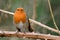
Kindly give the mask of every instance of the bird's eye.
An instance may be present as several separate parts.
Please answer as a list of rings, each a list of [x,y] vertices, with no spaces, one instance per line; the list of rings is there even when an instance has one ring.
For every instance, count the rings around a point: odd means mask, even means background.
[[[23,9],[20,10],[23,11]]]
[[[19,11],[19,9],[16,10]]]

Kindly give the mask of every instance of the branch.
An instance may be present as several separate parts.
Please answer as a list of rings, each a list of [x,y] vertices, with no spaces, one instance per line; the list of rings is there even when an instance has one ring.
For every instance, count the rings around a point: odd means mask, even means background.
[[[30,21],[40,26],[41,27],[45,28],[52,31],[57,33],[60,34],[60,31],[55,29],[43,24],[40,22],[34,21],[36,20],[29,19]],[[0,11],[8,14],[15,15],[11,12],[5,11],[0,9]]]
[[[17,34],[15,30],[15,32],[11,31],[0,31],[0,37],[20,37],[33,38],[38,39],[42,38],[47,39],[56,39],[54,40],[59,39],[60,39],[60,36],[47,35],[47,33],[45,36],[45,34],[33,33],[24,33],[18,32]]]
[[[54,17],[51,5],[50,0],[48,0],[48,4],[50,11],[51,16],[55,27],[56,27],[57,30],[59,30],[59,29],[54,18]]]

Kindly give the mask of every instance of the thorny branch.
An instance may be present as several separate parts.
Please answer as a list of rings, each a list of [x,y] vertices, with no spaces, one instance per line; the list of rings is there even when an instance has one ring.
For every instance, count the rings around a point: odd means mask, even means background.
[[[15,30],[15,32],[13,31],[0,31],[0,37],[18,37],[22,38],[20,37],[24,38],[22,37],[29,38],[40,39],[40,38],[43,39],[41,38],[50,39],[54,39],[54,40],[58,39],[59,40],[60,38],[60,36],[56,36],[44,34],[36,33],[27,33],[29,32],[25,33],[18,32],[17,34]]]

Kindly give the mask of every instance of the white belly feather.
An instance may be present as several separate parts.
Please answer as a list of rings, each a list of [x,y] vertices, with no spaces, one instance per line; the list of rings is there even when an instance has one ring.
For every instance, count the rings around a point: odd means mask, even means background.
[[[18,24],[17,24],[16,28],[17,26],[20,30],[21,28],[21,32],[28,32],[27,25],[28,24],[24,23],[22,21]]]

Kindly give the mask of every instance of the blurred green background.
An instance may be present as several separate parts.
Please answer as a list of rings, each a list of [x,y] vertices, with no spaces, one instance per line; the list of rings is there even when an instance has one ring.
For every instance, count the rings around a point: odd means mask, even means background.
[[[13,12],[14,14],[15,10],[16,10],[16,8],[18,8],[18,7],[23,7],[28,16],[29,16],[29,18],[34,19],[37,21],[47,25],[51,27],[56,29],[53,23],[53,21],[51,17],[51,15],[49,10],[48,1],[47,0],[0,0],[0,9],[3,9],[3,10],[10,11],[10,12]],[[14,27],[14,24],[13,24],[13,16],[8,14],[5,14],[3,12],[0,12],[0,30],[2,30],[2,31],[5,30],[5,31],[16,31],[16,28]],[[52,10],[53,10],[55,20],[59,29],[60,29],[59,25],[60,26],[60,0],[50,0],[51,1]],[[34,24],[33,27],[35,29],[35,31],[41,32],[40,33],[44,33],[44,34],[60,35],[54,32],[50,31],[44,28],[41,27],[39,26]],[[14,40],[20,40],[16,38],[16,39],[12,37],[12,38],[7,38],[7,37],[6,38],[5,37],[4,38],[0,38],[0,40],[13,40],[14,39]],[[34,11],[35,11],[35,14],[34,14]],[[35,10],[34,7],[35,7]],[[34,16],[34,15],[36,15]],[[34,18],[33,18],[34,17]],[[22,40],[22,39],[21,40]]]

